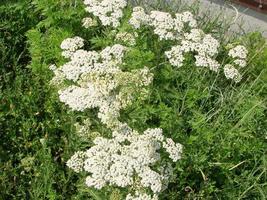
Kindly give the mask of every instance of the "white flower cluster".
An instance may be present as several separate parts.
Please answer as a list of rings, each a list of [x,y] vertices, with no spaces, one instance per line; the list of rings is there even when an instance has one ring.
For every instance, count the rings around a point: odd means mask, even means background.
[[[73,84],[58,90],[60,100],[74,110],[83,111],[88,108],[99,108],[98,116],[104,124],[110,127],[116,126],[118,122],[119,112],[120,110],[130,104],[133,98],[133,94],[137,94],[141,90],[145,90],[144,86],[149,85],[153,79],[152,75],[146,67],[142,69],[129,72],[125,72],[120,69],[120,67],[123,63],[123,57],[126,50],[124,46],[117,44],[107,47],[100,52],[91,51],[87,51],[79,49],[76,51],[73,50],[80,46],[75,44],[76,39],[69,38],[63,41],[62,47],[66,50],[70,51],[70,48],[66,44],[70,44],[71,48],[71,54],[70,61],[56,69],[54,69],[55,76],[52,82],[56,82],[63,83],[62,79],[73,81]]]
[[[229,79],[233,79],[236,83],[240,82],[240,81],[242,77],[238,70],[232,65],[230,64],[226,64],[224,67],[224,73],[226,78]]]
[[[164,39],[169,40],[167,39],[171,40],[175,39],[175,36],[173,32],[174,26],[174,20],[171,15],[171,14],[164,12],[156,11],[152,11],[150,15],[151,23],[152,21],[151,26],[153,26],[155,35],[158,35],[160,40]]]
[[[192,13],[188,12],[184,12],[180,14],[176,14],[174,19],[170,13],[158,11],[151,11],[151,13],[147,15],[142,7],[135,7],[134,9],[133,7],[133,12],[129,22],[133,27],[137,29],[141,27],[141,25],[146,25],[150,26],[154,28],[154,33],[159,36],[160,41],[161,40],[165,39],[166,40],[178,40],[181,38],[181,34],[186,26],[193,28],[197,26],[197,23],[192,14]]]
[[[99,133],[94,131],[92,131],[91,126],[92,128],[92,123],[90,119],[88,118],[84,120],[83,119],[82,123],[78,123],[78,122],[74,124],[77,135],[78,137],[79,135],[80,139],[87,141],[88,139],[95,138],[97,136],[99,136]]]
[[[183,64],[184,59],[185,59],[183,54],[184,52],[182,48],[180,47],[182,46],[176,45],[178,46],[173,46],[171,49],[171,50],[165,52],[165,54],[169,60],[170,64],[177,67],[181,67]]]
[[[99,19],[104,26],[109,26],[118,27],[120,24],[120,19],[123,15],[123,10],[121,10],[127,6],[127,1],[123,0],[85,0],[84,3],[86,6],[86,11],[90,13],[99,18]]]
[[[172,17],[170,13],[157,11],[151,11],[150,17],[151,21],[151,24],[154,29],[154,33],[159,36],[160,41],[161,40],[180,40],[182,34],[187,23],[189,27],[193,28],[197,25],[196,21],[193,17],[193,15],[189,12],[184,12],[180,14],[176,13],[175,18]]]
[[[126,196],[126,200],[158,200],[158,196],[154,194],[155,195],[151,196],[145,193],[142,193],[136,192],[135,195],[129,194]]]
[[[70,168],[74,170],[74,171],[78,173],[79,172],[80,172],[84,170],[84,160],[86,157],[86,156],[85,152],[79,151],[78,151],[67,161],[66,165]]]
[[[186,11],[181,14],[177,13],[176,15],[176,19],[185,23],[188,24],[189,27],[192,28],[198,27],[197,26],[197,22],[194,17],[192,13],[188,11]]]
[[[92,27],[97,26],[97,21],[93,19],[90,17],[85,17],[87,18],[83,18],[82,21],[82,26],[86,28],[88,28]]]
[[[170,62],[173,66],[180,67],[183,65],[184,57],[184,53],[193,52],[198,54],[195,56],[196,62],[196,66],[203,67],[207,67],[213,71],[218,71],[220,64],[213,58],[218,52],[219,46],[219,42],[213,37],[209,34],[205,34],[201,29],[197,29],[197,22],[194,18],[193,14],[189,12],[177,13],[174,18],[170,13],[158,11],[151,11],[150,15],[146,14],[142,8],[138,7],[134,8],[130,22],[134,28],[140,28],[141,25],[148,25],[154,27],[154,33],[159,36],[159,40],[173,40],[180,41],[180,44],[172,47],[171,50],[165,52],[166,55]],[[186,28],[190,30],[189,32],[185,32]]]
[[[84,45],[84,40],[81,38],[77,36],[76,37],[70,38],[65,39],[61,44],[61,46],[60,46],[63,51],[62,54],[62,56],[66,58],[70,58],[76,50],[77,50],[83,47]]]
[[[61,46],[63,50],[72,52],[69,55],[70,61],[58,68],[53,65],[49,68],[54,71],[55,75],[53,82],[61,84],[65,81],[74,83],[59,90],[59,96],[60,100],[68,105],[74,110],[82,111],[88,108],[99,108],[98,118],[114,131],[110,139],[98,136],[94,140],[94,146],[84,152],[78,151],[67,162],[67,166],[77,172],[85,171],[90,174],[86,179],[86,183],[88,187],[93,187],[100,189],[107,185],[124,187],[140,185],[135,189],[148,188],[155,194],[152,198],[149,194],[137,193],[133,197],[131,194],[127,195],[126,199],[147,199],[156,200],[158,193],[166,189],[168,183],[173,174],[173,169],[171,166],[170,161],[162,160],[160,152],[163,148],[169,154],[169,158],[174,162],[181,158],[182,148],[180,144],[176,144],[169,138],[164,138],[161,129],[147,129],[142,135],[133,130],[126,124],[121,123],[118,119],[120,110],[130,104],[133,99],[133,94],[139,91],[138,88],[143,88],[151,83],[153,77],[148,68],[126,72],[121,70],[119,66],[123,64],[123,57],[126,50],[124,46],[118,44],[107,47],[100,52],[82,50],[83,43],[76,42],[78,38],[69,38],[65,40]],[[79,130],[87,132],[91,122],[88,122],[88,126],[81,126]]]
[[[84,45],[84,40],[79,37],[67,38],[62,42],[61,47],[63,51],[62,55],[70,61],[57,68],[54,64],[50,68],[55,74],[52,82],[60,88],[58,92],[60,101],[68,105],[72,110],[81,111],[92,108],[97,108],[98,116],[102,123],[112,130],[112,137],[108,138],[103,137],[97,132],[93,137],[93,147],[83,152],[78,150],[67,162],[67,166],[77,172],[85,171],[89,174],[86,180],[86,186],[98,189],[108,186],[123,187],[129,188],[130,193],[126,196],[126,200],[157,200],[159,193],[165,190],[173,175],[172,163],[181,159],[182,145],[174,142],[171,138],[164,137],[160,128],[148,129],[141,134],[119,121],[120,111],[132,103],[136,97],[146,91],[146,87],[152,82],[153,76],[148,68],[129,71],[122,70],[124,56],[128,49],[126,46],[135,46],[137,34],[128,32],[118,32],[114,30],[115,41],[120,44],[109,46],[100,51],[88,51],[81,49]],[[172,66],[181,67],[187,54],[191,53],[195,59],[195,65],[199,67],[206,67],[213,71],[218,72],[220,65],[216,59],[221,44],[211,34],[207,34],[197,27],[197,22],[191,12],[178,13],[174,15],[166,12],[151,11],[148,15],[142,7],[134,7],[129,23],[134,29],[138,29],[142,26],[150,27],[160,40],[171,40],[176,44],[164,53]],[[127,5],[126,0],[85,0],[86,10],[99,19],[104,26],[111,26],[118,28],[123,14],[123,10]],[[228,56],[232,59],[232,63],[224,65],[224,72],[227,79],[232,79],[236,82],[241,81],[241,75],[235,67],[244,67],[246,63],[247,51],[244,46],[238,45],[230,50]],[[91,121],[84,121],[84,125],[76,124],[79,135],[87,136],[91,130]],[[82,20],[82,25],[86,28],[98,25],[95,19],[88,17]],[[147,194],[143,191],[150,191],[153,195]],[[162,153],[169,155],[163,158]]]
[[[247,49],[243,46],[241,45],[237,45],[237,46],[229,50],[229,51],[228,55],[234,59],[233,61],[234,65],[238,66],[236,67],[240,67],[242,68],[246,66],[247,64],[246,60],[247,58],[248,53]]]
[[[80,171],[80,166],[84,166],[84,170],[91,174],[86,179],[87,186],[97,188],[95,189],[100,189],[107,185],[112,185],[122,187],[134,186],[138,185],[143,188],[149,188],[155,194],[157,194],[166,188],[167,185],[173,170],[168,160],[166,169],[162,169],[162,166],[158,166],[157,163],[162,160],[159,151],[162,149],[169,153],[169,157],[175,162],[181,158],[182,148],[180,144],[176,144],[169,138],[165,138],[162,134],[162,130],[158,128],[156,129],[147,129],[142,135],[130,128],[125,124],[121,124],[120,128],[113,132],[113,137],[109,139],[101,137],[97,137],[94,141],[94,145],[84,153],[83,161],[77,158],[76,153],[68,162],[70,167],[77,171]],[[132,198],[129,194],[128,199]]]
[[[245,47],[241,45],[237,45],[236,47],[230,49],[228,55],[232,58],[234,59],[232,64],[226,64],[224,67],[224,73],[227,79],[231,79],[235,81],[237,83],[241,81],[242,77],[242,76],[236,68],[237,67],[243,68],[244,67],[248,64],[247,63],[246,61],[248,52],[246,48]]]
[[[246,66],[247,65],[247,61],[244,59],[235,59],[233,62],[234,64],[242,68]]]
[[[175,162],[179,160],[180,158],[181,160],[181,156],[180,152],[182,151],[182,145],[178,143],[175,143],[171,138],[167,138],[165,142],[163,142],[163,148],[167,149],[166,150],[170,155],[169,157]]]
[[[216,55],[219,53],[220,43],[210,34],[205,34],[202,30],[197,28],[197,22],[191,12],[176,13],[174,18],[170,13],[158,11],[151,11],[150,14],[146,14],[143,8],[139,7],[135,7],[129,22],[133,27],[133,28],[137,29],[144,25],[153,27],[155,35],[158,35],[160,40],[173,40],[178,42],[179,44],[172,46],[170,50],[166,51],[165,54],[169,61],[171,65],[178,67],[182,66],[185,59],[185,53],[193,52],[196,66],[201,67],[206,67],[213,71],[218,72],[221,65],[216,59]],[[228,55],[233,58],[233,65],[227,65],[224,68],[225,75],[227,79],[234,79],[235,82],[239,82],[241,80],[241,76],[238,71],[234,67],[234,65],[241,67],[245,67],[247,63],[246,64],[246,59],[248,52],[244,46],[239,45],[230,50]]]
[[[244,46],[240,45],[237,46],[231,49],[230,50],[228,54],[230,56],[233,58],[246,59],[247,57],[248,52],[246,48]]]
[[[183,65],[184,58],[184,54],[190,52],[198,53],[195,55],[196,63],[195,61],[196,66],[201,67],[206,67],[213,71],[217,72],[219,68],[220,64],[213,58],[218,52],[219,46],[219,42],[209,34],[204,34],[203,30],[197,29],[192,29],[189,33],[185,33],[184,36],[185,39],[181,41],[181,44],[172,47],[171,50],[165,52],[165,54],[169,60],[169,61],[173,66],[180,67]]]
[[[138,36],[137,33],[132,34],[127,32],[120,32],[118,33],[117,33],[115,37],[115,41],[120,42],[121,42],[126,45],[133,46],[136,44],[136,39],[134,39]]]
[[[140,7],[134,7],[133,10],[132,16],[129,21],[129,25],[130,24],[135,28],[137,29],[141,27],[141,25],[145,25],[149,24],[150,20],[150,19],[149,15],[146,14],[144,10],[144,8]]]

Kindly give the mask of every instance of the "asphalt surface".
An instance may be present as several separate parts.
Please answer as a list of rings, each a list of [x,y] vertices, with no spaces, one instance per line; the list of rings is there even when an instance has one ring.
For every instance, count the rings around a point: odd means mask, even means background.
[[[249,8],[244,7],[240,5],[232,3],[229,3],[229,1],[223,0],[180,0],[183,2],[181,3],[190,4],[198,2],[200,6],[200,10],[204,13],[209,12],[209,14],[216,16],[219,12],[224,14],[222,15],[225,19],[226,20],[233,19],[233,22],[231,26],[231,31],[234,32],[242,33],[247,32],[245,33],[257,31],[261,32],[264,37],[267,38],[267,14],[260,13],[256,11]]]

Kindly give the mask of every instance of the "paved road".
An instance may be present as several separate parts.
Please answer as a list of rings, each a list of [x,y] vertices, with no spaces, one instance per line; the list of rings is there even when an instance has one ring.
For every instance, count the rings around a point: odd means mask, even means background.
[[[201,10],[201,12],[204,12],[211,11],[211,15],[213,12],[215,15],[222,12],[224,13],[225,18],[233,17],[236,19],[236,23],[232,24],[231,30],[234,32],[240,32],[240,26],[242,23],[242,28],[247,32],[258,31],[262,32],[263,36],[267,39],[267,14],[265,14],[259,13],[253,10],[236,4],[232,4],[232,6],[224,0],[182,0],[182,2],[187,4],[191,4],[195,2],[199,2]],[[168,0],[171,1],[176,1],[174,0]]]

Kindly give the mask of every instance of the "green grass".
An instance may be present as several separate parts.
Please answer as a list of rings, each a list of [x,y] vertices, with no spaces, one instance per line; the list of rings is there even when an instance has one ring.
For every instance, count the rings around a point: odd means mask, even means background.
[[[189,62],[187,66],[177,70],[167,65],[154,68],[155,80],[149,98],[145,101],[137,101],[129,108],[122,112],[122,120],[127,121],[134,129],[143,130],[149,127],[161,127],[166,135],[185,145],[183,159],[177,163],[175,170],[177,178],[162,195],[161,199],[173,200],[180,199],[245,199],[250,200],[267,198],[267,87],[267,48],[263,46],[265,42],[256,32],[242,38],[250,50],[251,61],[246,73],[244,81],[239,84],[234,84],[201,70],[193,68]],[[75,151],[90,146],[89,142],[81,141],[74,133],[74,123],[93,113],[89,112],[83,114],[69,111],[67,107],[59,103],[56,93],[49,84],[52,75],[47,66],[52,63],[61,64],[65,61],[60,56],[59,45],[64,38],[74,35],[79,35],[86,38],[92,37],[95,33],[79,29],[80,20],[85,13],[79,1],[36,0],[11,2],[0,5],[0,65],[1,69],[0,118],[0,199],[6,200],[13,199],[101,199],[98,192],[83,187],[83,180],[66,167],[65,163]],[[132,57],[138,56],[144,60],[140,63],[149,62],[152,56],[160,57],[161,51],[149,52],[145,51],[134,52]],[[213,22],[206,18],[209,22],[203,24],[207,30],[217,27],[218,23],[217,19]],[[217,34],[223,41],[224,33],[221,29]],[[129,64],[134,67],[139,65],[129,58]]]
[[[73,194],[73,186],[66,182],[75,182],[70,172],[66,170],[64,158],[61,153],[71,151],[67,133],[71,130],[73,117],[69,114],[56,103],[56,99],[51,94],[47,81],[44,77],[33,73],[29,66],[30,60],[30,56],[27,43],[26,32],[33,27],[39,22],[39,13],[34,10],[33,6],[29,6],[29,1],[23,3],[16,3],[8,5],[4,5],[0,7],[1,22],[0,26],[1,30],[0,42],[1,48],[1,90],[0,97],[1,101],[0,112],[0,130],[1,134],[0,159],[1,163],[0,174],[0,199],[55,199],[64,198]]]

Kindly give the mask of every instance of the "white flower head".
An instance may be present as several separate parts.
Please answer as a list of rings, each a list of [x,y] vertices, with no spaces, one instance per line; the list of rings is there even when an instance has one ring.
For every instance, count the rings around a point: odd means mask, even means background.
[[[229,50],[229,51],[228,55],[233,58],[235,58],[246,59],[247,57],[248,52],[246,48],[245,47],[241,45],[237,45],[237,46]]]
[[[136,192],[134,195],[130,194],[129,193],[126,197],[126,200],[158,200],[158,196],[155,194],[153,196],[149,195],[150,194]]]
[[[135,38],[136,34],[132,34],[127,32],[118,32],[120,33],[116,34],[115,39],[116,41],[120,41],[124,43],[129,45],[130,46],[134,46],[136,44],[136,40]]]
[[[78,166],[73,164],[69,165],[74,169],[80,170],[82,165],[84,170],[90,174],[86,179],[86,186],[100,189],[108,185],[112,186],[127,187],[137,186],[137,188],[148,188],[155,194],[156,194],[166,189],[166,186],[173,175],[170,162],[165,162],[166,164],[161,166],[156,170],[158,162],[161,162],[160,150],[164,149],[170,154],[170,159],[175,162],[181,158],[182,148],[180,144],[175,142],[169,138],[165,138],[162,134],[162,130],[158,128],[154,129],[147,129],[142,135],[132,129],[126,124],[121,124],[120,128],[113,132],[113,137],[110,139],[102,137],[98,137],[94,139],[92,147],[82,154],[83,164],[79,162]],[[137,198],[129,194],[127,197],[128,199]],[[145,194],[136,195],[135,196],[150,197]],[[71,159],[76,161],[76,155]],[[156,199],[155,195],[152,199]]]
[[[149,25],[152,25],[154,28],[154,33],[158,35],[160,40],[173,40],[175,39],[174,28],[174,20],[171,15],[170,13],[157,11],[151,11],[150,18],[152,23]]]
[[[228,64],[224,66],[224,73],[226,78],[228,79],[232,79],[237,83],[241,81],[242,77],[241,75],[236,68],[233,68],[235,67],[229,64]]]
[[[60,46],[63,51],[62,54],[62,56],[66,58],[70,58],[76,50],[77,50],[83,47],[84,45],[84,39],[81,38],[77,36],[76,36],[72,38],[68,38],[64,40],[63,41]]]
[[[184,59],[185,59],[183,55],[183,48],[182,50],[181,46],[177,45],[178,46],[173,46],[171,49],[171,50],[165,52],[166,57],[169,59],[170,64],[177,67],[181,67],[183,64]]]
[[[217,72],[220,66],[220,65],[217,61],[213,59],[208,56],[201,56],[197,55],[195,56],[196,62],[195,61],[196,66],[201,67],[206,67],[213,71]]]
[[[87,18],[83,18],[82,21],[82,26],[88,29],[88,28],[92,27],[97,26],[97,21],[93,19],[90,17],[85,17]]]
[[[194,18],[193,14],[191,12],[187,11],[186,11],[182,13],[181,16],[181,20],[186,23],[188,23],[188,25],[192,28],[196,28],[197,26],[197,22]],[[178,18],[178,15],[177,16]]]
[[[80,48],[82,48],[84,45],[84,39],[81,38],[77,36],[76,36],[72,38],[68,38],[64,40],[63,41],[60,46],[62,50],[70,51],[73,52]]]
[[[181,159],[182,147],[182,145],[178,143],[175,143],[171,138],[167,138],[165,143],[164,141],[163,144],[163,149],[164,147],[169,154],[169,156],[173,161],[174,162],[179,161],[177,160]]]
[[[184,36],[186,40],[184,41],[189,40],[195,42],[201,42],[202,39],[205,34],[204,33],[201,29],[191,29],[189,33],[185,33]]]
[[[50,70],[54,72],[54,71],[58,70],[57,69],[56,65],[52,64],[54,65],[50,65],[49,68]]]
[[[247,64],[246,60],[240,59],[235,59],[233,62],[233,63],[242,68],[246,66]]]
[[[86,6],[86,11],[90,13],[99,18],[103,26],[112,26],[116,28],[117,27],[120,25],[120,19],[122,18],[123,14],[123,8],[125,8],[127,4],[127,1],[123,0],[85,0],[84,3]]]
[[[149,15],[147,15],[142,7],[134,7],[133,10],[133,12],[129,21],[129,24],[133,26],[133,28],[138,29],[142,26],[140,25],[148,25],[150,21],[150,19]]]
[[[85,152],[79,151],[77,152],[67,161],[66,165],[73,170],[78,173],[79,172],[83,171],[84,162],[85,156]]]

